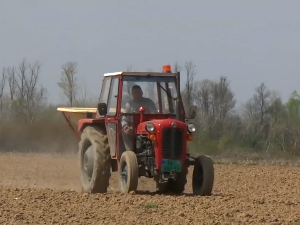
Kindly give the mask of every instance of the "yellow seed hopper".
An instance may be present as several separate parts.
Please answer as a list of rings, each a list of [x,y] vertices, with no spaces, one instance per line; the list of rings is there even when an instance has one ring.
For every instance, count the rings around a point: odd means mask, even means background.
[[[57,111],[60,111],[63,115],[72,131],[77,139],[80,139],[78,131],[76,127],[78,125],[78,121],[81,119],[92,118],[90,119],[95,118],[96,112],[97,112],[97,108],[86,108],[68,107],[61,107],[57,108]]]
[[[92,118],[95,118],[95,113],[96,115],[97,108],[85,108],[67,107],[59,107],[61,108],[57,108],[57,111],[63,112],[61,113],[71,122],[77,125],[78,121],[78,120],[87,118],[87,114],[91,114]]]
[[[96,111],[97,113],[97,108],[87,108],[69,107],[61,107],[57,108],[57,111],[60,111],[63,115],[72,131],[77,139],[81,138],[79,136],[78,130],[76,126],[78,125],[78,121],[82,119],[87,119],[87,118],[91,119],[95,119]],[[109,113],[113,113],[117,110],[114,108],[110,108],[109,111]],[[124,111],[124,109],[121,109],[121,111]]]

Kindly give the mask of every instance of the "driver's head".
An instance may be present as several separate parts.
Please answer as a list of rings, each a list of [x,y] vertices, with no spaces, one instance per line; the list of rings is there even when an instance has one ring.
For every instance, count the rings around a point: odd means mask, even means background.
[[[137,85],[134,85],[132,88],[132,95],[134,100],[140,100],[142,98],[143,94],[141,87]]]

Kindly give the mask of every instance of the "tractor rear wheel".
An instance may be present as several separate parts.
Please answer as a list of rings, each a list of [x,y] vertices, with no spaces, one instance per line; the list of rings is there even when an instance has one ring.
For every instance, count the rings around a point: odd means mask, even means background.
[[[123,193],[128,193],[132,191],[136,191],[137,190],[139,174],[138,163],[136,155],[133,151],[126,151],[124,152],[123,152],[120,159],[119,168],[119,179],[120,191]]]
[[[81,139],[79,143],[79,152],[78,154],[80,163],[82,191],[85,193],[106,193],[109,185],[111,162],[110,151],[108,143],[108,138],[104,129],[97,127],[87,126],[83,131],[81,135]]]
[[[211,158],[207,156],[203,155],[198,157],[195,160],[194,171],[193,169],[192,184],[193,192],[195,195],[199,195],[203,196],[207,195],[211,195],[212,190],[214,182],[214,171],[213,162]]]

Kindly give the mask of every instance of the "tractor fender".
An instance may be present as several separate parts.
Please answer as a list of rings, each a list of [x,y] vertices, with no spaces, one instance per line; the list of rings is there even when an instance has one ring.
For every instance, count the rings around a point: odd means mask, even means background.
[[[105,120],[104,118],[101,118],[97,119],[80,119],[78,122],[78,131],[81,132],[85,129],[86,126],[95,125],[100,126],[105,128]]]

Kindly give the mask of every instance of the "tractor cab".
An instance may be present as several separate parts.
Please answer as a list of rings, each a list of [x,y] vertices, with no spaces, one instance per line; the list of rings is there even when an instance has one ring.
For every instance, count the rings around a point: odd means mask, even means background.
[[[104,78],[97,112],[98,118],[105,117],[110,139],[110,146],[111,152],[114,156],[119,158],[126,148],[124,144],[126,136],[122,135],[124,123],[132,128],[131,143],[130,149],[136,153],[140,151],[134,143],[141,137],[146,135],[148,139],[155,139],[157,143],[161,143],[163,128],[175,128],[171,130],[179,130],[176,134],[181,136],[171,136],[167,134],[170,138],[165,140],[176,144],[176,140],[182,142],[182,154],[185,149],[184,142],[192,139],[192,131],[188,133],[188,127],[185,120],[186,119],[185,112],[181,99],[180,90],[180,73],[172,73],[170,65],[165,65],[162,72],[121,72],[104,74]],[[194,114],[194,108],[191,106],[190,114]],[[180,159],[186,156],[179,154]]]
[[[151,118],[180,118],[183,122],[185,115],[184,109],[181,107],[180,90],[180,73],[171,73],[171,66],[164,66],[164,71],[160,73],[161,72],[126,72],[108,73],[104,74],[104,78],[102,86],[102,90],[100,96],[99,107],[104,109],[102,115],[99,110],[99,115],[106,116],[120,116],[120,114],[125,114],[134,116],[140,113],[141,111],[136,109],[132,110],[125,109],[127,104],[135,100],[132,92],[132,88],[137,86],[141,88],[142,92],[142,97],[149,99],[155,104],[155,109],[148,110],[146,106],[143,115],[152,114]],[[150,118],[148,115],[144,118]]]

